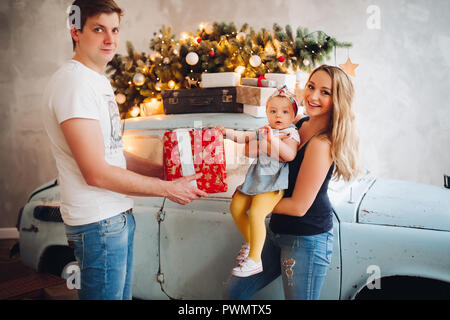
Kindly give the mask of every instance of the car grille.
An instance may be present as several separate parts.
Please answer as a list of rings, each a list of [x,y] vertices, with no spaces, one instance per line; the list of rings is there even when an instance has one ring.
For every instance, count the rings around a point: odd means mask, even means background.
[[[51,222],[63,222],[60,211],[60,207],[52,206],[36,206],[34,210],[34,214],[33,212],[34,218],[35,218],[42,221]]]

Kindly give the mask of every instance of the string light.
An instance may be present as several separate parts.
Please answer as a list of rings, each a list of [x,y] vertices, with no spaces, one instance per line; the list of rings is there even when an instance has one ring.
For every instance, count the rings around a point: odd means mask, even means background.
[[[244,74],[243,73],[245,70],[245,66],[239,66],[235,68],[235,72],[240,74]]]
[[[140,109],[136,104],[135,106],[133,106],[130,112],[130,114],[132,117],[136,117],[139,116],[141,110]]]

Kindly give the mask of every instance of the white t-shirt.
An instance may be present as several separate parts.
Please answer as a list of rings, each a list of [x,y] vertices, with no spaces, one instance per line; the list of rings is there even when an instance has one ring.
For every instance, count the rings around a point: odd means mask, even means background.
[[[290,134],[291,139],[292,138],[299,143],[300,143],[300,137],[298,131],[298,130],[295,125],[290,125],[289,127],[284,129],[278,130],[273,130],[275,136],[278,136],[282,134]]]
[[[116,215],[133,207],[133,200],[125,195],[91,186],[86,183],[66,141],[60,126],[62,122],[72,118],[98,119],[103,134],[105,151],[105,159],[108,164],[126,169],[126,162],[122,148],[122,124],[112,88],[108,79],[77,61],[71,59],[61,67],[52,77],[44,93],[42,114],[44,125],[51,142],[51,148],[57,165],[61,199],[61,212],[64,223],[71,226],[83,225],[99,221]]]

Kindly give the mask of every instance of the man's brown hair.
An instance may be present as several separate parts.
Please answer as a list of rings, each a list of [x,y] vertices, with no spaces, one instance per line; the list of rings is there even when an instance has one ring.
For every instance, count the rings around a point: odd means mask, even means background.
[[[80,14],[79,20],[80,24],[78,29],[82,31],[85,25],[88,18],[96,16],[103,13],[107,14],[116,13],[118,14],[120,20],[124,13],[122,9],[116,4],[114,0],[75,0],[72,4],[72,6],[77,6],[79,10],[76,11]],[[68,16],[71,20],[73,11],[71,9]],[[72,37],[73,46],[73,50],[75,50],[76,44]]]

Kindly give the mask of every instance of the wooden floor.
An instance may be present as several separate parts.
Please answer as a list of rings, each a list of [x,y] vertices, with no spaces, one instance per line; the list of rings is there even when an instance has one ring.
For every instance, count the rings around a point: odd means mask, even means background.
[[[69,290],[64,279],[53,275],[35,272],[34,270],[23,265],[19,255],[10,258],[10,249],[18,240],[0,240],[0,300],[77,300],[77,295],[76,290]]]

